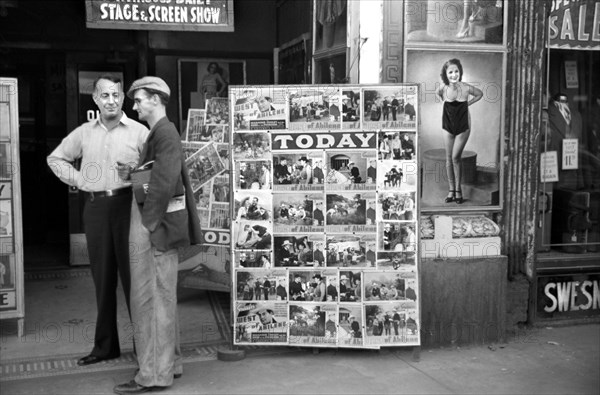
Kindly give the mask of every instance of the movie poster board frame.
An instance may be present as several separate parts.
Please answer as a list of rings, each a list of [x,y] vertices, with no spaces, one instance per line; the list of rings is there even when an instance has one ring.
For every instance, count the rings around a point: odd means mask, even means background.
[[[290,345],[316,347],[378,348],[388,346],[420,346],[419,230],[418,123],[419,115],[418,84],[398,84],[394,85],[324,85],[230,86],[231,167],[233,175],[233,201],[231,205],[233,262],[231,271],[233,339],[235,345]],[[379,145],[384,136],[399,139],[405,135],[412,145],[411,150],[398,149],[398,157],[381,155]],[[387,198],[396,208],[412,203],[411,218],[400,217],[406,210],[395,212],[396,217],[383,218],[381,204]],[[390,109],[392,96],[408,103],[408,96],[416,111],[398,112],[398,119],[393,121]],[[404,181],[391,182],[391,177],[370,173],[369,166],[373,161],[375,170],[392,174],[392,167],[404,170]],[[385,122],[381,108],[379,118],[368,117],[364,98],[376,107],[388,108]],[[407,288],[415,289],[414,300],[405,297]],[[237,134],[262,136],[253,139],[237,138]],[[396,243],[382,244],[377,241],[383,237]],[[268,148],[263,145],[265,136],[271,140]],[[356,332],[350,321],[361,323]],[[371,282],[368,287],[362,282],[367,276]],[[381,287],[389,290],[383,300]],[[321,165],[324,175],[314,172]],[[381,317],[381,330],[374,322]],[[319,206],[324,206],[321,214],[315,215]],[[367,288],[373,297],[364,297]],[[286,176],[284,169],[294,169]],[[371,217],[366,206],[373,210]]]
[[[0,158],[0,205],[2,209],[1,218],[0,256],[3,267],[3,282],[0,286],[0,319],[18,318],[18,336],[22,338],[24,329],[24,282],[22,216],[19,141],[19,130],[18,123],[19,119],[18,104],[18,83],[16,78],[0,78],[0,103],[2,114],[0,125],[0,143],[4,149]]]
[[[502,49],[506,46],[507,40],[508,0],[501,0],[481,2],[481,5],[474,1],[466,0],[462,1],[450,0],[404,0],[404,16],[405,43],[406,47],[421,48],[431,47],[436,48],[455,48],[476,47],[487,49]],[[471,14],[468,20],[464,17],[465,11]],[[488,23],[489,27],[482,29],[482,23]],[[478,33],[483,33],[477,37]]]

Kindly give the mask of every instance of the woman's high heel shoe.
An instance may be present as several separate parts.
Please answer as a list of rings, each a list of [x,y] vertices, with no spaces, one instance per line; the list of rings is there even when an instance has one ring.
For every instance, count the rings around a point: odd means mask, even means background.
[[[456,196],[455,196],[454,200],[457,204],[461,204],[465,201],[464,200],[462,196],[462,191],[456,191]]]
[[[449,194],[445,199],[445,203],[450,203],[454,201],[455,201],[455,195],[456,191],[451,190],[450,189]]]

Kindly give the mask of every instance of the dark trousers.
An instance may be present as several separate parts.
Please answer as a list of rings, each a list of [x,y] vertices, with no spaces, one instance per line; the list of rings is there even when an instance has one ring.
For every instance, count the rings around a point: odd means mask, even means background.
[[[112,197],[103,197],[86,200],[83,216],[86,237],[91,269],[96,292],[97,314],[94,345],[91,355],[102,357],[116,357],[120,355],[120,351],[117,321],[117,298],[116,291],[118,283],[118,276],[120,275],[128,310],[131,316],[129,305],[130,283],[129,252],[129,235],[132,195],[131,193]]]

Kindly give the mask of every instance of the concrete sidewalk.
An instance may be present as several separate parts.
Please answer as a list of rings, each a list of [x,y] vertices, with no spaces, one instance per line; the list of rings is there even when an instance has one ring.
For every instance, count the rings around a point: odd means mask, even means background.
[[[422,350],[420,361],[413,361],[411,349],[395,348],[378,351],[362,350],[323,349],[317,354],[311,349],[303,349],[279,347],[250,350],[246,359],[236,362],[224,362],[216,360],[185,362],[184,374],[172,387],[160,393],[167,394],[422,394],[600,394],[600,324],[525,329],[508,337],[507,344]],[[0,393],[5,394],[111,394],[114,386],[132,379],[133,368],[99,372],[84,372],[75,374],[0,382]]]

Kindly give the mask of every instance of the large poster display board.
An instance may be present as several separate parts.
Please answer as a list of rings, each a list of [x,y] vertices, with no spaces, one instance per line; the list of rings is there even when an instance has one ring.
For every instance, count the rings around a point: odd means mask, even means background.
[[[21,200],[19,146],[17,80],[13,78],[0,78],[0,319],[11,318],[18,318],[18,335],[23,336],[24,303],[23,274],[23,266]]]
[[[231,244],[233,252],[232,279],[234,343],[240,345],[258,344],[364,348],[419,345],[420,312],[418,234],[418,85],[404,84],[384,86],[319,85],[233,86],[229,90],[233,181],[232,228]]]

